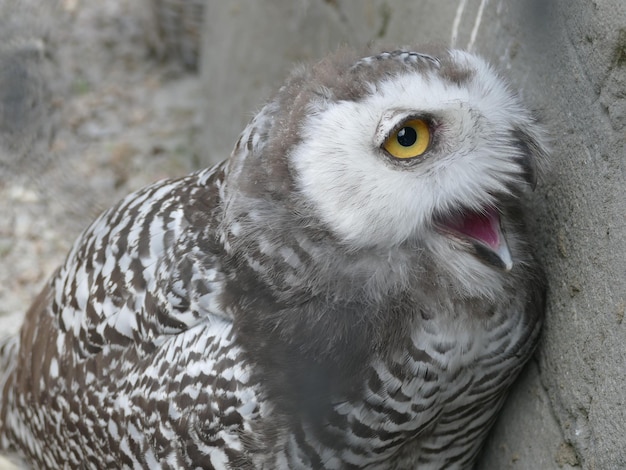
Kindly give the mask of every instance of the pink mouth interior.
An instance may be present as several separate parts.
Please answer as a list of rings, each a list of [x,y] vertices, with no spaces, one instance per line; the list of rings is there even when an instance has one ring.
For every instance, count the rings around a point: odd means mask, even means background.
[[[466,212],[463,215],[445,223],[445,227],[457,233],[478,241],[496,250],[500,244],[500,218],[498,212],[495,208],[490,208],[483,213],[473,212]]]

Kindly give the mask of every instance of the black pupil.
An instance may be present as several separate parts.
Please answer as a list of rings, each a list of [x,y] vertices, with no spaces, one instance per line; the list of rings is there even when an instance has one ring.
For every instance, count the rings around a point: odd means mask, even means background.
[[[416,143],[417,139],[417,133],[415,129],[411,127],[403,127],[397,134],[397,140],[399,144],[405,147],[410,147]]]

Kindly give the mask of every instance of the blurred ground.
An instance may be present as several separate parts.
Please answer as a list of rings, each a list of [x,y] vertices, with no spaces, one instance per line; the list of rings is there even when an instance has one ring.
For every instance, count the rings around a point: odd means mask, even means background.
[[[146,43],[145,5],[135,0],[66,0],[53,9],[34,6],[11,9],[13,48],[0,48],[0,66],[16,62],[12,76],[0,82],[4,94],[0,94],[0,110],[4,109],[0,123],[0,315],[0,336],[18,327],[18,319],[42,284],[60,263],[73,240],[93,217],[124,195],[157,179],[185,174],[197,165],[192,148],[199,119],[196,106],[198,79],[174,65],[160,62],[150,56]],[[15,86],[25,82],[38,91],[34,99],[30,88],[14,93]],[[17,125],[18,109],[25,109],[24,124]],[[19,14],[43,16],[38,23],[29,18],[19,18]],[[39,123],[33,123],[31,108],[38,108]],[[6,32],[3,18],[0,30]]]

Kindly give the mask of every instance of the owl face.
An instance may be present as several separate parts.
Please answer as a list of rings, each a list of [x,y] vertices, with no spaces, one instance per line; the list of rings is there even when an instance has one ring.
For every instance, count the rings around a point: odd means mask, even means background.
[[[259,256],[246,261],[257,267],[262,256],[268,278],[291,269],[295,280],[307,278],[319,283],[321,272],[327,273],[329,287],[339,278],[347,279],[345,285],[376,279],[372,292],[386,293],[390,285],[406,285],[412,276],[434,267],[449,274],[450,282],[463,295],[499,296],[506,282],[505,272],[524,265],[530,255],[519,235],[520,194],[534,184],[537,170],[546,152],[542,130],[508,87],[486,63],[472,54],[448,50],[431,55],[407,51],[385,52],[362,59],[338,53],[314,66],[297,70],[243,132],[228,164],[228,179],[225,186],[224,238],[234,252],[258,245]],[[278,253],[287,245],[310,254],[312,264],[290,265]],[[347,253],[363,255],[357,268],[339,262]],[[284,278],[277,285],[286,286]]]
[[[427,248],[452,269],[465,271],[469,278],[490,274],[495,270],[510,270],[514,262],[511,243],[505,234],[507,205],[519,195],[519,191],[534,182],[536,162],[544,154],[543,138],[533,119],[489,66],[475,56],[452,50],[443,58],[408,62],[388,73],[378,73],[371,81],[364,72],[354,78],[362,80],[362,95],[355,99],[335,99],[332,92],[321,88],[308,105],[308,112],[300,127],[300,141],[288,152],[298,190],[311,208],[334,234],[346,244],[356,248],[374,247],[389,248],[409,243]],[[379,70],[385,61],[402,60],[398,54],[370,59]]]

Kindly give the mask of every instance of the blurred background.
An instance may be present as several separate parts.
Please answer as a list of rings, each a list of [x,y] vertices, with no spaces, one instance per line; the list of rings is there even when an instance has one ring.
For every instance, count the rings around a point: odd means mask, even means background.
[[[106,0],[0,0],[0,336],[16,332],[27,306],[64,257],[76,236],[98,213],[128,193],[158,179],[182,175],[226,158],[243,127],[297,63],[316,60],[344,43],[359,48],[375,42],[394,46],[436,42],[482,54],[504,75],[545,122],[553,137],[553,159],[537,191],[529,198],[531,226],[550,281],[547,318],[540,350],[519,380],[487,445],[479,469],[626,469],[626,180],[626,5],[623,0]]]

